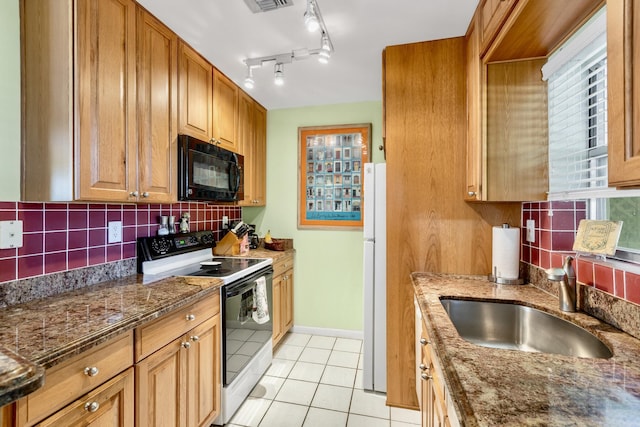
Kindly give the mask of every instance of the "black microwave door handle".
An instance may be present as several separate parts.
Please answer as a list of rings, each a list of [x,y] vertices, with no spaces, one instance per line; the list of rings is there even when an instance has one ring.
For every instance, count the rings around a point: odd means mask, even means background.
[[[235,193],[237,193],[240,187],[241,175],[240,171],[240,167],[236,164],[232,164],[231,166],[232,170],[232,174],[235,178],[234,182],[235,186],[231,190]]]

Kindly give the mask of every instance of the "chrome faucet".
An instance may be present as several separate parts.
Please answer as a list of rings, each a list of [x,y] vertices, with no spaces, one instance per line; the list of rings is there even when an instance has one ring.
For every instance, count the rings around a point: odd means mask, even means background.
[[[576,306],[577,295],[576,290],[576,274],[572,263],[573,263],[574,258],[568,255],[565,260],[562,268],[553,268],[546,271],[548,279],[559,283],[559,309],[566,312],[576,312]]]

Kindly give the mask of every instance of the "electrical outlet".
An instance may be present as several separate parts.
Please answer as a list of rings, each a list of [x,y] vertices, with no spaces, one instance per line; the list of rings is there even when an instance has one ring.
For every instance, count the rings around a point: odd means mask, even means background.
[[[23,246],[23,221],[19,220],[12,220],[10,221],[0,221],[0,249],[19,248]]]
[[[535,242],[535,220],[526,220],[526,241],[529,242]]]
[[[229,217],[225,215],[225,216],[222,217],[222,227],[223,229],[227,229],[229,226]]]
[[[108,243],[113,243],[122,242],[122,221],[109,221],[108,226]]]

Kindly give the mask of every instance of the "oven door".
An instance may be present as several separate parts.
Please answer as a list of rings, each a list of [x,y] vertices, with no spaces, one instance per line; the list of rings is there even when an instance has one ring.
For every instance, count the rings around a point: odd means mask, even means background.
[[[225,386],[229,385],[265,344],[271,340],[273,331],[272,312],[273,305],[272,294],[272,288],[273,270],[271,266],[248,277],[227,285],[221,288],[222,306],[222,344],[224,357],[222,362],[223,382]],[[258,323],[254,318],[252,309],[254,305],[254,298],[258,298],[258,280],[261,276],[265,278],[266,299],[268,308],[269,320],[265,321],[257,317]]]

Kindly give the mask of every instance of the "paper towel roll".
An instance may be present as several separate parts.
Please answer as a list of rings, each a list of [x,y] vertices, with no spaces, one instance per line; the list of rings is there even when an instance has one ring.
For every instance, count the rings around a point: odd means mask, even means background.
[[[500,279],[517,279],[519,276],[519,262],[520,240],[520,228],[515,228],[493,227],[492,234],[493,243],[492,260],[492,269],[491,274]]]

